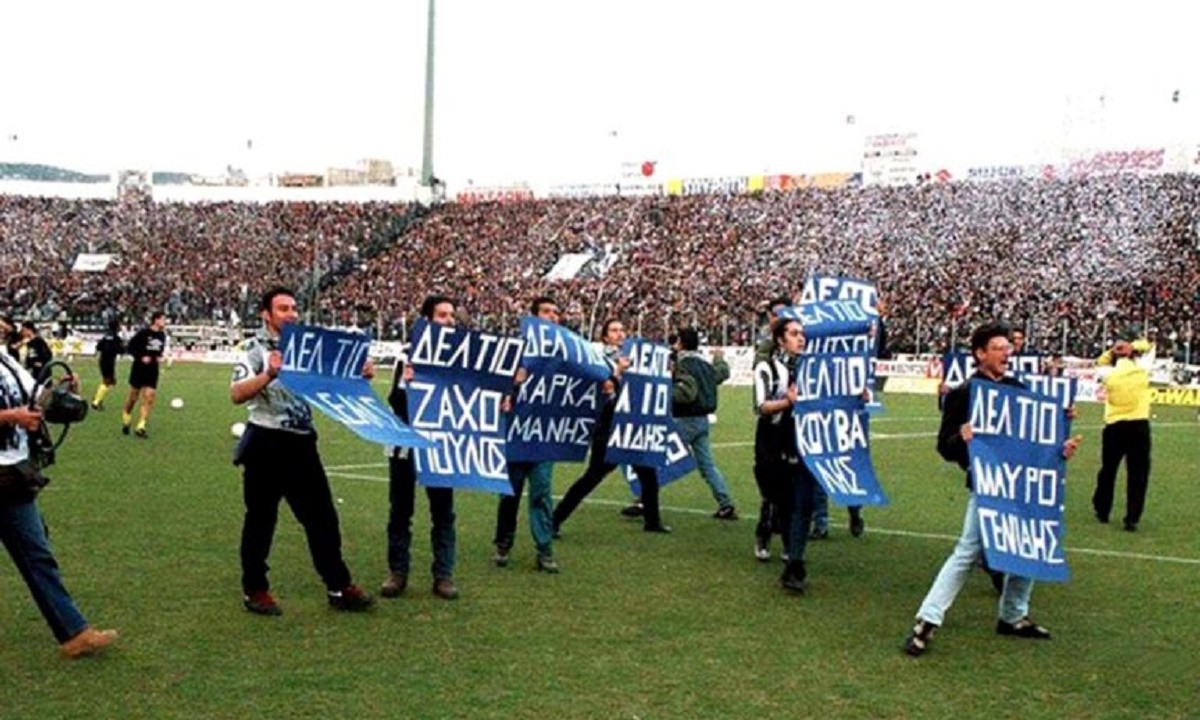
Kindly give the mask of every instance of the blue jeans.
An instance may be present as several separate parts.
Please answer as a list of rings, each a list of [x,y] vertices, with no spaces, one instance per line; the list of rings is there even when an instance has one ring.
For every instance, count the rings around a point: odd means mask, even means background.
[[[943,624],[944,616],[971,574],[983,551],[982,535],[978,518],[976,497],[972,493],[968,502],[961,536],[951,554],[947,559],[924,600],[917,614],[917,618],[939,626]],[[1033,580],[1006,574],[998,609],[999,619],[1013,624],[1027,615],[1033,584]]]
[[[710,488],[712,494],[720,508],[734,506],[724,476],[715,465],[711,444],[709,419],[705,416],[675,418],[675,423],[683,441],[690,447],[701,475]]]
[[[515,541],[515,534],[522,493],[528,478],[529,496],[528,510],[531,534],[538,554],[549,557],[553,555],[553,516],[554,508],[552,492],[553,463],[549,461],[537,462],[508,462],[509,479],[513,490],[513,496],[500,496],[498,508],[494,544],[499,548],[511,549]]]
[[[406,458],[390,457],[389,462],[389,490],[390,508],[387,529],[389,571],[408,575],[410,570],[412,533],[412,518],[414,513],[416,477],[413,461],[410,455]],[[433,553],[431,572],[434,579],[453,578],[456,556],[456,535],[453,490],[449,488],[426,488],[431,521],[430,537]]]
[[[13,504],[0,501],[0,538],[29,589],[38,607],[59,643],[65,642],[85,629],[88,624],[62,583],[58,565],[51,552],[44,522],[35,501]]]

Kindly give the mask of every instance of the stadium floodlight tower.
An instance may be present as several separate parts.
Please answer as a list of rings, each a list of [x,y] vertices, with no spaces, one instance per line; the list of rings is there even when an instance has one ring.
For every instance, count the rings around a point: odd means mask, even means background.
[[[427,35],[424,100],[424,117],[422,163],[420,183],[422,194],[431,201],[437,200],[439,182],[433,174],[433,124],[434,88],[435,30],[435,0],[428,0]]]

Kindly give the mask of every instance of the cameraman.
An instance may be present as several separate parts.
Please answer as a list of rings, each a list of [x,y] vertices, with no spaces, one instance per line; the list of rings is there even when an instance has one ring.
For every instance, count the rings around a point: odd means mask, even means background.
[[[29,406],[27,398],[37,390],[32,376],[4,353],[0,353],[0,537],[57,640],[64,656],[73,659],[101,650],[117,638],[116,631],[91,629],[62,583],[57,563],[50,550],[45,524],[35,500],[37,490],[45,482],[31,483],[29,477],[40,477],[40,473],[30,461],[29,435],[40,430],[42,419],[41,411]]]

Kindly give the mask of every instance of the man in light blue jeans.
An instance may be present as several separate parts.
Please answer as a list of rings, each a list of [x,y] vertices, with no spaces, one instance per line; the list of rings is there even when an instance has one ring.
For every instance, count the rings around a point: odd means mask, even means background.
[[[674,368],[673,414],[677,429],[683,441],[691,450],[703,478],[709,487],[719,507],[712,517],[722,520],[737,520],[737,512],[723,476],[715,464],[711,444],[709,413],[715,412],[717,405],[717,387],[729,377],[729,368],[719,348],[713,352],[714,362],[708,362],[699,352],[699,333],[693,328],[687,327],[680,330],[674,344],[677,355]]]
[[[1011,352],[1007,326],[991,322],[976,329],[971,338],[971,348],[976,364],[976,372],[969,381],[950,391],[945,397],[942,419],[937,441],[937,451],[947,461],[956,463],[966,471],[969,465],[968,443],[974,438],[970,418],[970,386],[974,383],[994,383],[1024,387],[1021,382],[1006,375],[1008,359]],[[968,471],[967,486],[970,491],[962,533],[954,549],[945,562],[917,613],[916,622],[904,644],[905,652],[914,658],[924,653],[933,634],[943,623],[945,614],[966,582],[983,552],[983,543],[972,479]],[[1033,583],[1031,579],[1005,575],[999,604],[996,631],[1001,635],[1032,639],[1050,639],[1050,631],[1034,622],[1028,615]],[[1075,437],[1065,441],[1063,456],[1070,459],[1082,438]],[[1068,417],[1073,416],[1073,409],[1068,411]]]

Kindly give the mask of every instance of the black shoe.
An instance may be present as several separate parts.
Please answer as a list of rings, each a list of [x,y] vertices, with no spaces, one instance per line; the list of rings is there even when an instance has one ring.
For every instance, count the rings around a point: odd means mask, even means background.
[[[861,515],[860,514],[851,516],[849,523],[849,531],[853,537],[861,537],[865,530],[865,523]]]
[[[827,528],[814,528],[810,530],[808,538],[811,540],[823,540],[828,539],[829,534]]]
[[[641,517],[644,513],[644,507],[640,501],[631,503],[622,509],[620,513],[623,517],[632,518]]]
[[[1022,618],[1015,623],[1008,623],[1002,620],[997,620],[996,633],[1002,635],[1033,639],[1051,639],[1051,632],[1046,628],[1038,625],[1027,616]]]
[[[122,434],[127,436],[130,435],[131,430],[130,426],[126,424],[122,426]]]
[[[644,531],[649,533],[668,534],[672,533],[672,529],[670,526],[659,523],[661,524],[643,527]]]
[[[374,603],[373,599],[358,586],[351,584],[339,591],[327,591],[327,598],[329,605],[334,609],[340,611],[364,611],[371,607]]]
[[[803,562],[789,563],[780,579],[780,585],[786,590],[799,594],[803,594],[806,590],[807,586],[806,579],[806,571]]]
[[[459,596],[459,592],[452,579],[448,578],[443,578],[435,579],[432,588],[432,593],[439,598],[446,600],[456,600]]]
[[[916,624],[905,641],[904,649],[907,654],[913,657],[918,657],[926,651],[928,644],[938,627],[937,625],[918,619]]]
[[[1102,524],[1107,524],[1110,522],[1109,515],[1100,513],[1098,510],[1094,511],[1095,519]]]
[[[719,520],[734,521],[740,519],[734,506],[730,505],[721,507],[714,513],[712,517]]]
[[[91,402],[91,408],[96,411],[103,411],[104,409],[103,403]]]
[[[252,613],[267,616],[279,616],[284,613],[273,597],[268,591],[257,591],[244,596],[244,605],[245,609]]]
[[[1124,521],[1124,530],[1127,532],[1136,532],[1138,528],[1138,524],[1134,522]]]
[[[545,572],[549,574],[559,574],[560,568],[553,556],[538,554],[536,561],[536,567],[538,572]]]
[[[562,539],[561,529],[558,525],[554,525],[552,532],[552,538],[556,540]]]
[[[385,598],[394,598],[398,597],[404,592],[407,587],[408,581],[407,575],[399,572],[390,572],[388,576],[382,584],[379,591],[380,595]]]
[[[138,428],[134,433],[135,436],[140,439],[148,439],[148,434],[145,428]]]

